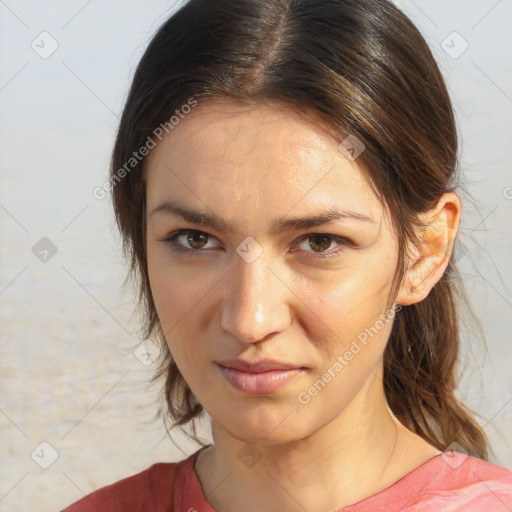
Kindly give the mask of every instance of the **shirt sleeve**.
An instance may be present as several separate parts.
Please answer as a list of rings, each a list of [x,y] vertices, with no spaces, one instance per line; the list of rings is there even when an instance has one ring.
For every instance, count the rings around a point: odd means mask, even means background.
[[[172,512],[174,479],[177,463],[158,463],[141,472],[99,489],[85,496],[60,512],[146,512],[150,511],[167,512]]]
[[[409,473],[389,487],[353,505],[343,508],[337,512],[512,512],[512,471],[508,469],[463,453],[449,452],[450,454],[439,455]]]

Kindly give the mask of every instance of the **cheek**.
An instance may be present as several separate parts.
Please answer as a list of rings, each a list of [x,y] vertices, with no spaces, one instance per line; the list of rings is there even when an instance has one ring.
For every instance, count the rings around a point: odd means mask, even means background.
[[[324,419],[331,417],[342,411],[368,383],[372,381],[371,377],[380,375],[383,354],[391,331],[395,314],[393,310],[386,310],[386,299],[390,287],[382,287],[380,292],[376,293],[375,287],[350,286],[346,283],[343,287],[330,288],[329,293],[317,293],[319,298],[316,302],[310,318],[310,326],[316,326],[317,330],[314,337],[308,332],[309,339],[316,345],[316,352],[322,356],[311,378],[299,391],[299,404],[307,404],[307,409],[298,409],[308,413],[311,418]]]
[[[331,274],[320,279],[297,283],[294,291],[305,306],[304,311],[309,320],[304,323],[311,328],[307,335],[318,344],[318,348],[323,347],[330,358],[336,357],[355,338],[367,328],[369,328],[379,319],[379,315],[386,313],[388,297],[391,289],[392,274],[388,268],[379,267],[375,265],[363,265]]]
[[[180,329],[182,323],[186,321],[188,316],[192,313],[194,286],[186,286],[187,281],[182,278],[177,278],[179,275],[166,259],[161,248],[154,248],[148,247],[148,272],[152,296],[157,312],[162,329],[165,334],[167,339],[172,339],[174,333]]]
[[[205,310],[208,300],[214,292],[213,288],[218,280],[213,275],[199,277],[197,269],[192,265],[187,266],[172,264],[167,249],[158,248],[148,248],[148,269],[151,291],[161,326],[171,353],[185,379],[204,359],[210,357],[211,347],[205,345],[205,336],[200,334],[205,320]]]
[[[147,256],[149,278],[151,291],[162,326],[165,327],[164,331],[173,328],[180,320],[185,321],[193,313],[194,305],[198,303],[207,288],[198,277],[193,265],[177,265],[171,256],[171,250],[160,242],[149,241]]]

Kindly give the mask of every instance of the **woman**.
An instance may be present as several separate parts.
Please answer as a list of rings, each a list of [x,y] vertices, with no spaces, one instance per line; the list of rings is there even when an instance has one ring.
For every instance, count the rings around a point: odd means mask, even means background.
[[[461,203],[456,193],[457,141],[453,111],[443,78],[424,39],[410,21],[387,0],[190,0],[159,29],[138,66],[122,117],[114,150],[110,182],[116,217],[133,270],[140,282],[141,299],[147,319],[146,337],[153,336],[163,347],[159,376],[165,376],[168,427],[190,425],[204,409],[211,417],[213,441],[179,463],[162,463],[95,492],[67,508],[67,512],[93,511],[254,512],[312,511],[512,510],[512,472],[487,461],[488,442],[485,434],[455,394],[459,336],[456,286],[453,248],[461,218]]]

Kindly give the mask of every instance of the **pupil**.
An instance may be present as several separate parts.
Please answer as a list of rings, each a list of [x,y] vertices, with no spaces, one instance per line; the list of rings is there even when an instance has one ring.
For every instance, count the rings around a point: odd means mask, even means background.
[[[323,246],[319,248],[322,250],[325,250],[329,248],[330,244],[330,240],[329,237],[323,236],[318,236],[313,238],[314,243],[313,244],[309,243],[311,247],[316,250],[313,246],[314,245],[318,245]],[[318,243],[319,239],[320,241],[322,240],[327,243],[321,244],[323,243]]]
[[[192,247],[197,248],[201,248],[205,245],[206,241],[203,239],[207,237],[204,234],[200,233],[189,233],[187,239],[188,242]],[[197,241],[198,237],[200,239],[202,238],[205,243],[201,244],[201,240]]]

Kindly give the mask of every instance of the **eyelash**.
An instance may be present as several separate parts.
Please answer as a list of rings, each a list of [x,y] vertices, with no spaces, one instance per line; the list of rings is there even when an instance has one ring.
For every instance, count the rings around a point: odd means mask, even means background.
[[[209,251],[210,250],[198,249],[192,249],[184,247],[178,243],[177,238],[182,235],[196,233],[206,235],[211,239],[212,235],[198,230],[182,229],[169,234],[166,238],[162,239],[161,241],[169,245],[173,251],[187,254],[191,256],[200,256]],[[298,244],[304,240],[315,237],[322,237],[329,238],[341,245],[336,249],[338,250],[320,253],[313,253],[312,257],[319,258],[332,258],[338,256],[346,247],[355,248],[355,244],[345,237],[323,233],[310,233],[299,238],[294,244]]]

